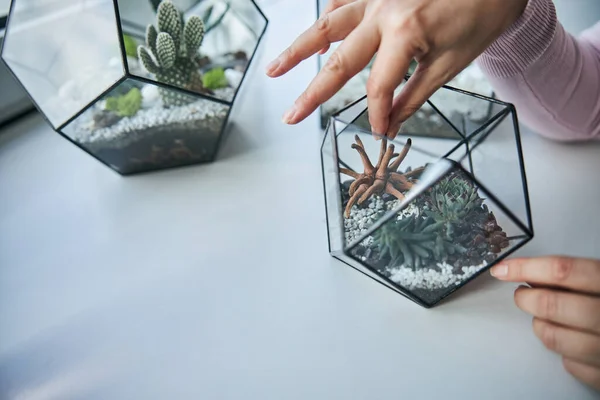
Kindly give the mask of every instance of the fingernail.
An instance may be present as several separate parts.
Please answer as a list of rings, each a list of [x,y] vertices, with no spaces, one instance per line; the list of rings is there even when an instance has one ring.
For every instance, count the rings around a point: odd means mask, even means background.
[[[282,118],[282,121],[287,124],[291,123],[292,120],[296,113],[296,106],[292,106],[290,109],[285,112]]]
[[[491,271],[491,275],[497,278],[507,277],[508,273],[508,266],[505,264],[500,264],[493,267],[492,267]]]
[[[281,63],[280,59],[278,58],[269,63],[266,68],[267,75],[272,73],[278,68]]]

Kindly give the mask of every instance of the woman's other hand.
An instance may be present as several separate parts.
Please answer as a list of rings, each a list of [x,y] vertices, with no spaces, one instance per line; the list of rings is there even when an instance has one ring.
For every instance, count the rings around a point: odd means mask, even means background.
[[[600,391],[600,260],[552,256],[535,258],[521,258],[505,261],[491,269],[492,275],[501,280],[515,282],[528,282],[533,288],[521,287],[516,290],[514,297],[517,306],[524,311],[533,316],[533,330],[536,335],[548,349],[561,355],[566,370],[578,379]]]

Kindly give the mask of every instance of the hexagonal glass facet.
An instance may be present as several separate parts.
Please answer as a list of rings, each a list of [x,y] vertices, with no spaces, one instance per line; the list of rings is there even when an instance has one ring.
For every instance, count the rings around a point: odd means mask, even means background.
[[[252,0],[14,0],[8,21],[8,28],[1,57],[24,87],[53,127],[87,152],[120,173],[127,174],[210,161],[214,159],[233,104],[267,25],[266,18]]]
[[[425,105],[403,124],[393,141],[371,132],[365,97],[330,118],[321,149],[330,251],[333,256],[425,307],[433,306],[527,242],[533,237],[526,182],[515,112],[513,106],[492,99],[474,95],[446,86],[436,92]],[[465,113],[445,115],[435,102],[441,98],[445,101],[486,102],[488,111],[485,119],[466,119]]]
[[[164,88],[134,79],[127,79],[109,92],[99,98],[95,103],[62,129],[62,133],[80,145],[87,151],[121,174],[127,174],[210,161],[214,157],[224,125],[230,109],[229,105],[194,96],[169,88]],[[187,104],[175,107],[166,107],[154,104],[160,102],[161,93],[174,96]],[[128,108],[136,102],[140,102],[140,109],[134,112]],[[114,113],[113,109],[122,110]],[[129,114],[121,116],[120,112]],[[124,106],[119,108],[120,101]]]
[[[116,16],[112,0],[13,0],[4,41],[2,58],[55,129],[84,108],[123,76],[125,72],[122,61]]]

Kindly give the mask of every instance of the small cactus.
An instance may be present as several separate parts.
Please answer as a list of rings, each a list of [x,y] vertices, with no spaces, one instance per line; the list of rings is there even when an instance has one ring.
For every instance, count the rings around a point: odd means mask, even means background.
[[[205,29],[202,19],[196,15],[191,17],[185,23],[182,14],[170,0],[163,0],[157,8],[157,26],[149,25],[146,32],[146,46],[138,46],[138,56],[141,62],[148,72],[153,73],[158,81],[177,87],[193,91],[202,91],[202,80],[195,61],[198,56],[198,51],[204,37]],[[181,106],[193,101],[189,96],[171,89],[161,88],[158,89],[166,106]]]

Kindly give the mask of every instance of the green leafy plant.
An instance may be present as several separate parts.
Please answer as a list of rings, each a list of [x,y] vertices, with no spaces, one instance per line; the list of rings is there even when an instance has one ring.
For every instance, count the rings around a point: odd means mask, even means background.
[[[108,97],[106,101],[105,109],[113,112],[117,115],[121,117],[129,117],[134,115],[138,112],[141,107],[142,101],[142,96],[140,90],[137,88],[132,88],[129,92],[125,94],[120,96]]]
[[[392,267],[401,265],[415,269],[423,266],[428,262],[434,261],[438,262],[442,261],[449,255],[467,252],[465,248],[444,239],[439,233],[444,224],[443,222],[436,222],[432,218],[414,215],[399,220],[395,219],[384,224],[373,233],[373,240],[381,259],[389,256]]]
[[[153,73],[158,81],[192,91],[199,91],[203,89],[201,76],[196,61],[199,49],[203,41],[205,30],[204,24],[201,18],[194,15],[184,22],[182,13],[168,0],[163,0],[158,7],[157,14],[157,26],[149,25],[146,32],[146,46],[138,46],[138,57],[148,72]],[[159,88],[163,103],[168,106],[177,106],[187,104],[194,100],[186,95],[171,89]]]
[[[129,35],[125,34],[123,34],[123,39],[126,55],[130,57],[137,57],[137,44],[134,38]]]
[[[449,239],[453,237],[456,226],[465,222],[470,213],[482,206],[483,199],[479,197],[476,187],[469,181],[455,175],[451,175],[444,178],[437,183],[431,190],[431,210],[427,210],[426,214],[434,219],[436,222],[444,224],[447,238]]]
[[[224,72],[223,68],[218,67],[208,71],[203,74],[202,79],[203,86],[208,89],[214,90],[215,89],[223,88],[228,86],[228,82]]]

